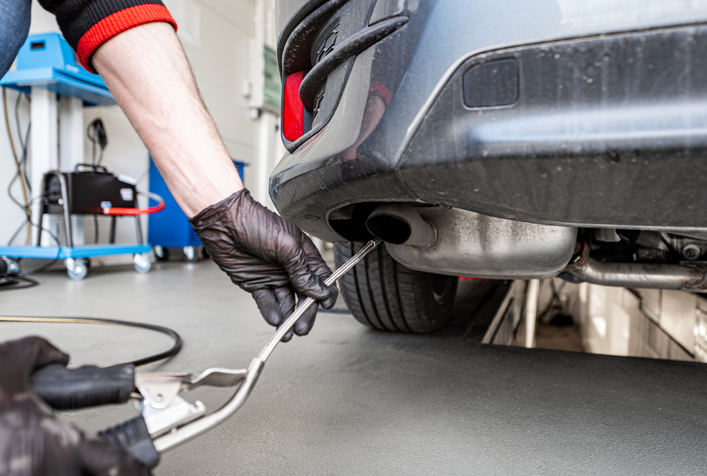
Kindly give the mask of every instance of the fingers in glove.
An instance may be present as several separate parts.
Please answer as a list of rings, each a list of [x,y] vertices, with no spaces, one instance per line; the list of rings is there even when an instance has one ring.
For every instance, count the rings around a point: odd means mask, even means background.
[[[291,315],[295,308],[296,303],[295,300],[295,294],[289,286],[284,286],[280,287],[274,288],[274,293],[280,307],[281,314],[282,318],[278,324],[282,323]]]
[[[316,247],[310,238],[306,234],[302,233],[303,248],[307,257],[309,267],[323,280],[327,278],[333,273],[324,260]],[[328,287],[329,295],[318,303],[325,309],[332,309],[336,302],[338,297],[338,289],[335,284]]]
[[[268,324],[275,326],[279,326],[293,311],[295,307],[295,296],[292,290],[287,286],[272,288],[265,288],[253,291],[252,294],[263,316]]]
[[[337,300],[339,292],[336,284],[334,284],[328,288],[330,293],[329,297],[327,299],[317,302],[325,309],[332,309],[334,306]]]
[[[313,272],[315,272],[320,278],[325,279],[333,273],[324,260],[319,251],[308,235],[301,231],[302,237],[302,246],[307,257],[308,263]]]
[[[311,330],[314,324],[314,323],[318,309],[318,304],[314,303],[316,304],[312,305],[297,322],[294,327],[294,333],[299,336],[303,336],[308,334]],[[300,296],[300,301],[304,299],[304,296]]]
[[[68,364],[69,356],[59,350],[45,339],[34,336],[33,336],[0,344],[0,366],[3,370],[0,374],[0,386],[5,391],[11,393],[24,392],[28,385],[28,377],[33,371],[49,365],[58,363],[64,365]]]
[[[31,370],[36,370],[51,364],[67,364],[69,360],[69,355],[62,352],[47,340],[37,336],[31,336],[16,340],[7,342],[9,353],[17,356],[17,359],[31,366]]]
[[[308,263],[308,258],[303,246],[300,246],[301,240],[297,240],[291,237],[284,239],[279,242],[277,246],[282,246],[280,263],[288,274],[293,287],[298,294],[303,294],[318,301],[329,298],[330,292],[328,288],[318,274],[313,272]]]
[[[293,331],[291,328],[283,337],[281,340],[281,342],[285,343],[290,341],[292,339],[293,335]],[[279,330],[279,327],[278,328]]]
[[[81,474],[86,474],[94,476],[147,476],[151,475],[151,470],[136,460],[121,447],[102,441],[94,439],[83,438],[76,449],[84,472]]]
[[[296,303],[295,302],[295,294],[289,286],[282,287],[274,288],[275,295],[279,302],[282,315],[282,324],[294,312]],[[293,334],[292,329],[283,337],[282,342],[287,342],[292,339]]]
[[[280,324],[282,320],[282,316],[280,306],[272,289],[268,288],[264,288],[256,290],[251,293],[256,302],[259,310],[267,323],[273,326],[276,326]]]

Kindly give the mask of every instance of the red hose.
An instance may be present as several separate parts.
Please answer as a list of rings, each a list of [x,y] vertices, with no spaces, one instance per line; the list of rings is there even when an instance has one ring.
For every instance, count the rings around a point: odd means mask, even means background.
[[[145,208],[121,208],[115,207],[107,208],[103,209],[103,215],[122,215],[127,216],[146,215],[155,213],[161,211],[165,206],[163,202],[158,205],[153,207]]]
[[[159,212],[160,211],[165,208],[164,200],[158,195],[150,193],[137,192],[145,195],[160,203],[156,206],[145,208],[130,208],[108,207],[103,208],[103,215],[129,216],[147,215]]]

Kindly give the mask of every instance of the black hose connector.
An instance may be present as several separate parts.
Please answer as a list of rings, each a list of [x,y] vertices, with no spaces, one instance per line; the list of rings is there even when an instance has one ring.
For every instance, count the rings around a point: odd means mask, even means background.
[[[131,393],[135,389],[133,364],[121,364],[105,368],[93,366],[84,366],[74,369],[68,369],[59,364],[48,366],[34,373],[31,378],[31,383],[35,393],[50,406],[57,410],[69,410],[111,404],[118,404],[128,402]]]
[[[128,452],[135,459],[150,469],[156,467],[159,462],[160,457],[152,441],[144,419],[141,415],[133,419],[98,433],[97,437],[114,445],[120,446]]]

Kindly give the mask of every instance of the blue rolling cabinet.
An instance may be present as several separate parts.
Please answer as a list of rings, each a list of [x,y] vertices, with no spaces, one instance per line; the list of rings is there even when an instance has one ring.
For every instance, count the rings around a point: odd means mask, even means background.
[[[166,206],[160,213],[149,215],[148,241],[154,248],[155,254],[158,260],[165,261],[169,258],[169,248],[179,248],[183,250],[186,261],[198,261],[200,248],[202,244],[185,215],[170,192],[162,176],[150,157],[149,182],[149,191],[163,197]],[[234,161],[242,181],[244,178],[243,168],[248,164],[243,162]]]

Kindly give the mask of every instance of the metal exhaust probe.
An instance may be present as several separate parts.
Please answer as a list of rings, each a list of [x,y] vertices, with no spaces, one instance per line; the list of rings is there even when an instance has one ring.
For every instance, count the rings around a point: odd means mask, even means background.
[[[216,368],[207,369],[199,374],[179,373],[135,373],[133,364],[126,364],[105,368],[87,366],[74,369],[67,369],[61,366],[50,366],[33,373],[32,382],[35,393],[54,408],[60,410],[82,408],[111,403],[123,403],[133,399],[141,416],[100,433],[99,436],[123,447],[139,461],[149,467],[155,467],[159,460],[159,454],[171,449],[210,430],[230,417],[244,404],[258,379],[265,363],[283,337],[315,302],[311,297],[300,302],[294,311],[278,329],[247,369],[236,370]],[[237,389],[229,401],[219,409],[207,415],[205,405],[199,401],[192,403],[186,401],[178,394],[203,386],[228,387],[237,385]],[[382,241],[375,239],[368,242],[363,248],[325,280],[326,286],[332,286]]]
[[[161,453],[173,448],[213,428],[227,419],[241,407],[248,397],[261,373],[266,361],[285,335],[315,302],[313,298],[307,298],[299,304],[295,310],[278,329],[256,358],[252,360],[247,370],[225,371],[221,369],[208,369],[198,376],[191,375],[183,377],[160,374],[136,374],[136,385],[144,398],[146,389],[149,396],[155,386],[163,386],[159,381],[165,382],[177,380],[179,384],[177,391],[185,391],[200,385],[231,386],[240,382],[238,389],[229,401],[218,410],[208,415],[199,417],[185,424],[176,424],[169,428],[154,429],[163,436],[157,436],[153,441],[156,450]],[[363,248],[325,280],[327,287],[332,285],[359,262],[382,241],[376,239],[368,242]],[[158,412],[168,412],[170,407],[154,408]],[[152,402],[149,398],[145,398],[144,403]],[[172,384],[176,389],[176,381]]]

